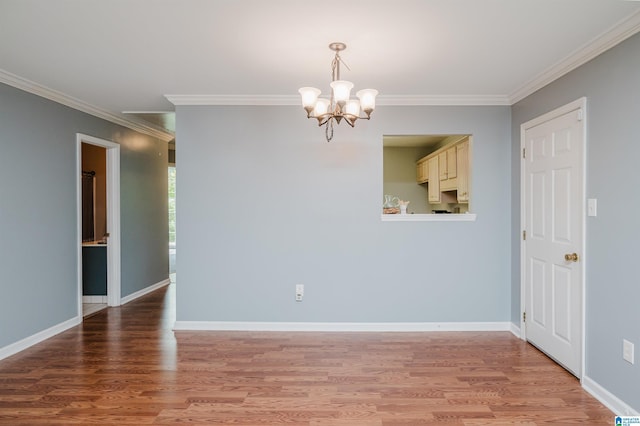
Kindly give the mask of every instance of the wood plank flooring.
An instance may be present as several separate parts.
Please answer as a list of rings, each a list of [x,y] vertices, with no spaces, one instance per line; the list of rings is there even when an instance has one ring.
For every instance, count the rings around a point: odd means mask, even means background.
[[[110,308],[87,319],[83,324],[0,362],[0,425],[133,425],[156,424],[238,425],[423,425],[438,424],[461,425],[612,425],[614,415],[581,388],[577,380],[531,346],[505,332],[477,333],[276,333],[241,332],[174,332],[174,284],[119,308]]]

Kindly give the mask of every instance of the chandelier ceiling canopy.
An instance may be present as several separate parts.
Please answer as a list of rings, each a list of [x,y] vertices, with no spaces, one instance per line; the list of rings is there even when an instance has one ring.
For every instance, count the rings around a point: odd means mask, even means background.
[[[330,49],[336,53],[331,64],[332,73],[331,92],[329,98],[320,98],[321,90],[311,87],[303,87],[299,89],[303,107],[307,113],[307,118],[317,118],[319,127],[325,125],[325,132],[327,143],[333,138],[333,130],[334,120],[338,125],[343,120],[353,127],[358,119],[370,119],[371,114],[375,108],[375,101],[378,91],[374,89],[363,89],[356,93],[357,99],[350,99],[350,92],[354,85],[352,82],[340,79],[340,65],[342,64],[349,68],[340,56],[340,52],[346,49],[346,44],[339,42],[329,44]],[[362,111],[364,115],[360,116]]]

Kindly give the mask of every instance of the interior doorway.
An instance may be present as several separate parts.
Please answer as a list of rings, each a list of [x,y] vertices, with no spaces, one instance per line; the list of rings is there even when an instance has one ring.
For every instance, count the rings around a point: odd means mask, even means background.
[[[106,271],[106,293],[100,301],[104,301],[106,306],[120,306],[120,300],[120,148],[119,144],[106,140],[82,134],[76,134],[76,141],[77,211],[77,261],[78,315],[80,319],[86,316],[83,310],[83,269],[83,263],[90,261],[96,262],[96,258],[100,258],[97,251],[102,250],[106,258],[102,265]],[[94,214],[94,223],[83,231],[83,175],[90,175],[97,170],[83,170],[83,145],[86,152],[99,152],[103,150],[105,159],[104,176],[104,199],[100,201],[98,186],[94,183],[92,201],[85,203],[88,210],[93,203],[94,212],[103,211],[107,218],[100,218],[100,214]],[[98,207],[101,202],[106,203],[104,207]],[[92,227],[93,233],[87,233]],[[89,184],[85,183],[85,190]]]
[[[106,148],[82,142],[81,147],[82,187],[82,258],[83,290],[82,294],[83,310],[83,318],[91,315],[107,307],[107,249],[108,245],[106,183],[107,176],[106,167]]]

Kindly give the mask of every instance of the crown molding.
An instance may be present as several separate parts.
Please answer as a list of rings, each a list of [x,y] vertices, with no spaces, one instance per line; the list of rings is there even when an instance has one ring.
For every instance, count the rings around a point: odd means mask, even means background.
[[[640,10],[623,20],[602,34],[586,44],[561,61],[550,67],[515,91],[509,97],[509,101],[511,105],[521,100],[545,86],[556,80],[582,65],[630,37],[634,35],[640,31]]]
[[[175,139],[175,135],[165,130],[133,120],[123,116],[112,113],[60,92],[0,69],[0,82],[19,89],[86,113],[94,116],[139,132],[162,140],[167,142]]]
[[[170,102],[177,106],[294,106],[300,106],[300,99],[298,95],[164,95]],[[390,106],[438,106],[503,105],[510,105],[508,96],[499,95],[407,95],[387,96],[383,95],[376,98],[377,105]]]
[[[287,106],[300,105],[299,96],[289,95],[212,95],[197,94],[193,95],[165,95],[166,99],[176,106],[195,106],[199,105],[206,106]]]
[[[506,106],[510,105],[508,97],[503,95],[395,95],[383,96],[376,98],[376,105],[395,106]]]

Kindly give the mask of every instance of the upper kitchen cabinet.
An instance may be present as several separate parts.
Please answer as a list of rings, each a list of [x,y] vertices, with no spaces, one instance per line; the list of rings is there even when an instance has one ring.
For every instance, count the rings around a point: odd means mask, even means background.
[[[469,200],[469,142],[470,136],[466,136],[449,137],[447,144],[433,151],[417,161],[416,166],[418,170],[418,176],[420,176],[420,170],[424,164],[429,164],[428,185],[428,199],[430,203],[441,203],[445,198],[447,203],[459,203],[468,204]],[[438,179],[438,183],[434,184],[433,179]],[[432,170],[436,166],[437,172]],[[419,179],[417,183],[423,183]],[[442,193],[446,193],[446,197]]]

